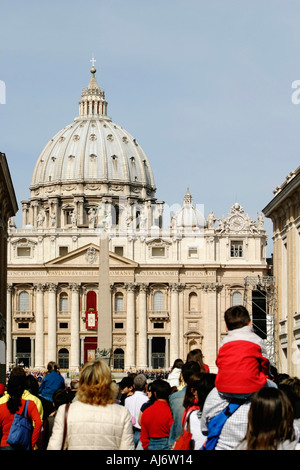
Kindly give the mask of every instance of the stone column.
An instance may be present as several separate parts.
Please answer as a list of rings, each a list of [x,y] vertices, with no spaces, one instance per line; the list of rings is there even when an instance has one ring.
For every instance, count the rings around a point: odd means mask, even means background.
[[[17,339],[15,338],[14,337],[12,341],[13,347],[13,358],[12,362],[17,365]]]
[[[178,358],[182,358],[184,361],[184,346],[183,342],[184,334],[184,293],[185,285],[182,285],[179,294],[179,343]],[[170,364],[171,367],[174,364]]]
[[[133,282],[125,286],[127,290],[127,310],[126,333],[126,350],[125,369],[135,368],[135,351],[136,347],[135,334],[135,290],[136,286]]]
[[[45,367],[44,358],[44,287],[46,287],[42,284],[35,284],[36,300],[36,306],[35,311],[36,325],[35,348],[35,356],[33,358],[34,368],[39,369]]]
[[[24,201],[22,201],[22,227],[24,228],[28,223],[28,213],[29,203]]]
[[[76,205],[77,215],[77,225],[79,225],[83,224],[83,210],[84,198],[79,196],[75,198],[74,201]]]
[[[80,364],[84,364],[84,338],[80,338]]]
[[[15,357],[13,356],[12,341],[12,299],[13,285],[8,283],[7,288],[7,304],[6,325],[6,363],[8,367],[9,363],[15,362]]]
[[[31,349],[30,366],[31,367],[33,366],[35,358],[35,339],[34,337],[30,337]]]
[[[148,357],[149,367],[151,370],[152,366],[152,341],[153,337],[151,336],[149,336],[148,339]]]
[[[216,368],[215,364],[217,353],[217,347],[218,343],[217,339],[218,323],[218,313],[217,294],[220,289],[220,287],[218,283],[213,282],[204,284],[204,290],[206,299],[205,304],[207,314],[205,317],[204,339],[203,341],[204,349],[204,353],[206,360],[205,362],[209,365],[212,373],[216,373]]]
[[[139,303],[139,341],[138,364],[139,369],[148,369],[147,360],[147,284],[140,284],[139,289],[139,298],[138,296]]]
[[[70,369],[78,370],[80,365],[80,339],[79,335],[80,329],[80,313],[79,309],[80,301],[79,302],[80,296],[80,284],[73,283],[70,285],[71,291],[71,344],[70,365]]]
[[[48,286],[48,357],[46,363],[50,361],[57,361],[57,350],[56,329],[56,319],[57,313],[56,298],[57,284],[51,282]]]
[[[174,362],[179,356],[179,301],[178,303],[179,297],[179,284],[170,284],[171,293],[171,297],[170,320],[170,363],[172,366]]]

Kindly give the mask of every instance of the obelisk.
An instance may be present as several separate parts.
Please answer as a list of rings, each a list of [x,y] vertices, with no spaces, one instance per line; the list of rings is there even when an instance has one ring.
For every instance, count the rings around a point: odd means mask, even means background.
[[[105,222],[99,231],[100,238],[99,267],[99,285],[98,308],[98,324],[97,328],[98,336],[98,357],[107,361],[111,366],[110,361],[112,353],[112,328],[111,305],[111,299],[109,275],[109,239]]]

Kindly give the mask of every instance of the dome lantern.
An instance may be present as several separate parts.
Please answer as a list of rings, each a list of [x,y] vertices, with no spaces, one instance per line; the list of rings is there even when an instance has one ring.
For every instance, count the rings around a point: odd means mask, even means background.
[[[96,72],[96,69],[93,65],[91,69],[90,68],[91,75],[88,87],[82,90],[81,99],[79,102],[79,117],[86,117],[91,116],[95,117],[100,116],[109,119],[107,116],[107,102],[105,99],[105,91],[99,87],[95,76]]]

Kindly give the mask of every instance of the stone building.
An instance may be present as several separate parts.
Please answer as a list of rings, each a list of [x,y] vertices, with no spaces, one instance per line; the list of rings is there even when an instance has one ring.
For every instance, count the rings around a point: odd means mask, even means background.
[[[273,268],[275,281],[277,304],[276,308],[275,325],[276,362],[279,370],[294,376],[300,376],[300,166],[288,175],[283,183],[274,190],[274,197],[263,210],[265,216],[271,218],[273,225]]]
[[[200,347],[213,371],[218,346],[224,332],[223,311],[234,303],[248,302],[250,312],[252,287],[244,282],[247,277],[265,276],[266,270],[266,236],[261,215],[253,222],[240,204],[233,204],[226,217],[218,218],[212,211],[205,217],[202,205],[195,204],[188,188],[181,202],[171,207],[156,199],[156,188],[150,163],[138,140],[108,117],[104,90],[99,87],[95,75],[96,69],[92,68],[89,86],[83,90],[79,104],[79,115],[50,140],[37,160],[30,185],[30,198],[22,202],[23,228],[10,228],[8,248],[8,288],[7,292],[8,314],[8,363],[21,362],[32,368],[43,368],[49,360],[57,360],[63,368],[75,369],[104,349],[112,350],[112,367],[122,369],[169,368],[177,357],[185,358],[190,349]],[[106,234],[107,248],[101,244],[102,233]]]
[[[5,384],[6,362],[6,308],[7,264],[7,249],[8,225],[12,220],[11,218],[17,213],[18,209],[17,203],[14,190],[6,157],[4,153],[0,153],[0,260],[1,264],[0,279],[0,382]]]

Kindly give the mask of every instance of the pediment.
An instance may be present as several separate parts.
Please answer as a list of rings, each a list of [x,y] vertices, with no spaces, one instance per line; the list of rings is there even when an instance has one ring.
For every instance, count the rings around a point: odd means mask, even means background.
[[[73,266],[78,268],[79,267],[89,267],[87,266],[96,267],[99,265],[99,255],[100,247],[92,243],[91,243],[70,252],[62,256],[53,259],[46,263],[45,266],[48,267],[58,266],[65,267]],[[124,267],[128,268],[130,267],[134,268],[139,265],[133,261],[109,251],[109,263],[110,267]]]

